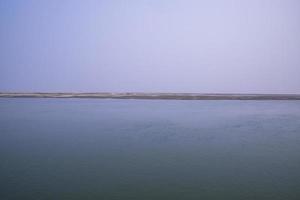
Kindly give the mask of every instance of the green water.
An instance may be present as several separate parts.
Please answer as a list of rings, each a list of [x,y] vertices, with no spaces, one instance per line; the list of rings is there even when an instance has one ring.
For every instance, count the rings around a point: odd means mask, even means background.
[[[0,200],[17,199],[102,199],[106,200],[181,199],[229,199],[300,200],[300,101],[193,101],[161,100],[109,100],[87,99],[0,99]]]

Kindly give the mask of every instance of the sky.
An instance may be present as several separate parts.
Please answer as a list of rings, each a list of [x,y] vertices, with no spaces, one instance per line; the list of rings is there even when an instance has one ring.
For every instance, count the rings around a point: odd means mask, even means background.
[[[294,0],[104,0],[0,0],[0,92],[188,92],[211,93],[300,93],[300,0]]]

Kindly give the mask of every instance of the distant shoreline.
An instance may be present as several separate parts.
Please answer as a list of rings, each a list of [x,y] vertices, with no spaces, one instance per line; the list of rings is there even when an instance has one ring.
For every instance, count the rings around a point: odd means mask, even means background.
[[[230,94],[196,93],[0,93],[0,98],[88,98],[111,99],[159,99],[163,100],[167,99],[172,100],[300,100],[300,94]]]

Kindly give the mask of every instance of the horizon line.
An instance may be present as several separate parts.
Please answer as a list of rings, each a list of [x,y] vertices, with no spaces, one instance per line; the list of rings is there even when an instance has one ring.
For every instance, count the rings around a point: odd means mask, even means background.
[[[5,98],[87,98],[110,99],[145,99],[178,100],[300,100],[300,94],[266,94],[244,93],[193,93],[171,92],[0,92],[0,97]]]

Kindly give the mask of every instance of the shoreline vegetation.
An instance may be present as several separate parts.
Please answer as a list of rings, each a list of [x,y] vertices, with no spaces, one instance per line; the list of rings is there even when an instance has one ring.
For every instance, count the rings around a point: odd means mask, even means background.
[[[132,92],[122,93],[110,93],[106,92],[92,93],[45,93],[41,92],[27,93],[15,93],[11,92],[7,93],[3,92],[0,92],[0,98],[88,98],[111,99],[154,99],[163,100],[167,99],[172,100],[300,100],[300,94],[243,94],[209,93],[144,93],[140,92],[136,93]]]

